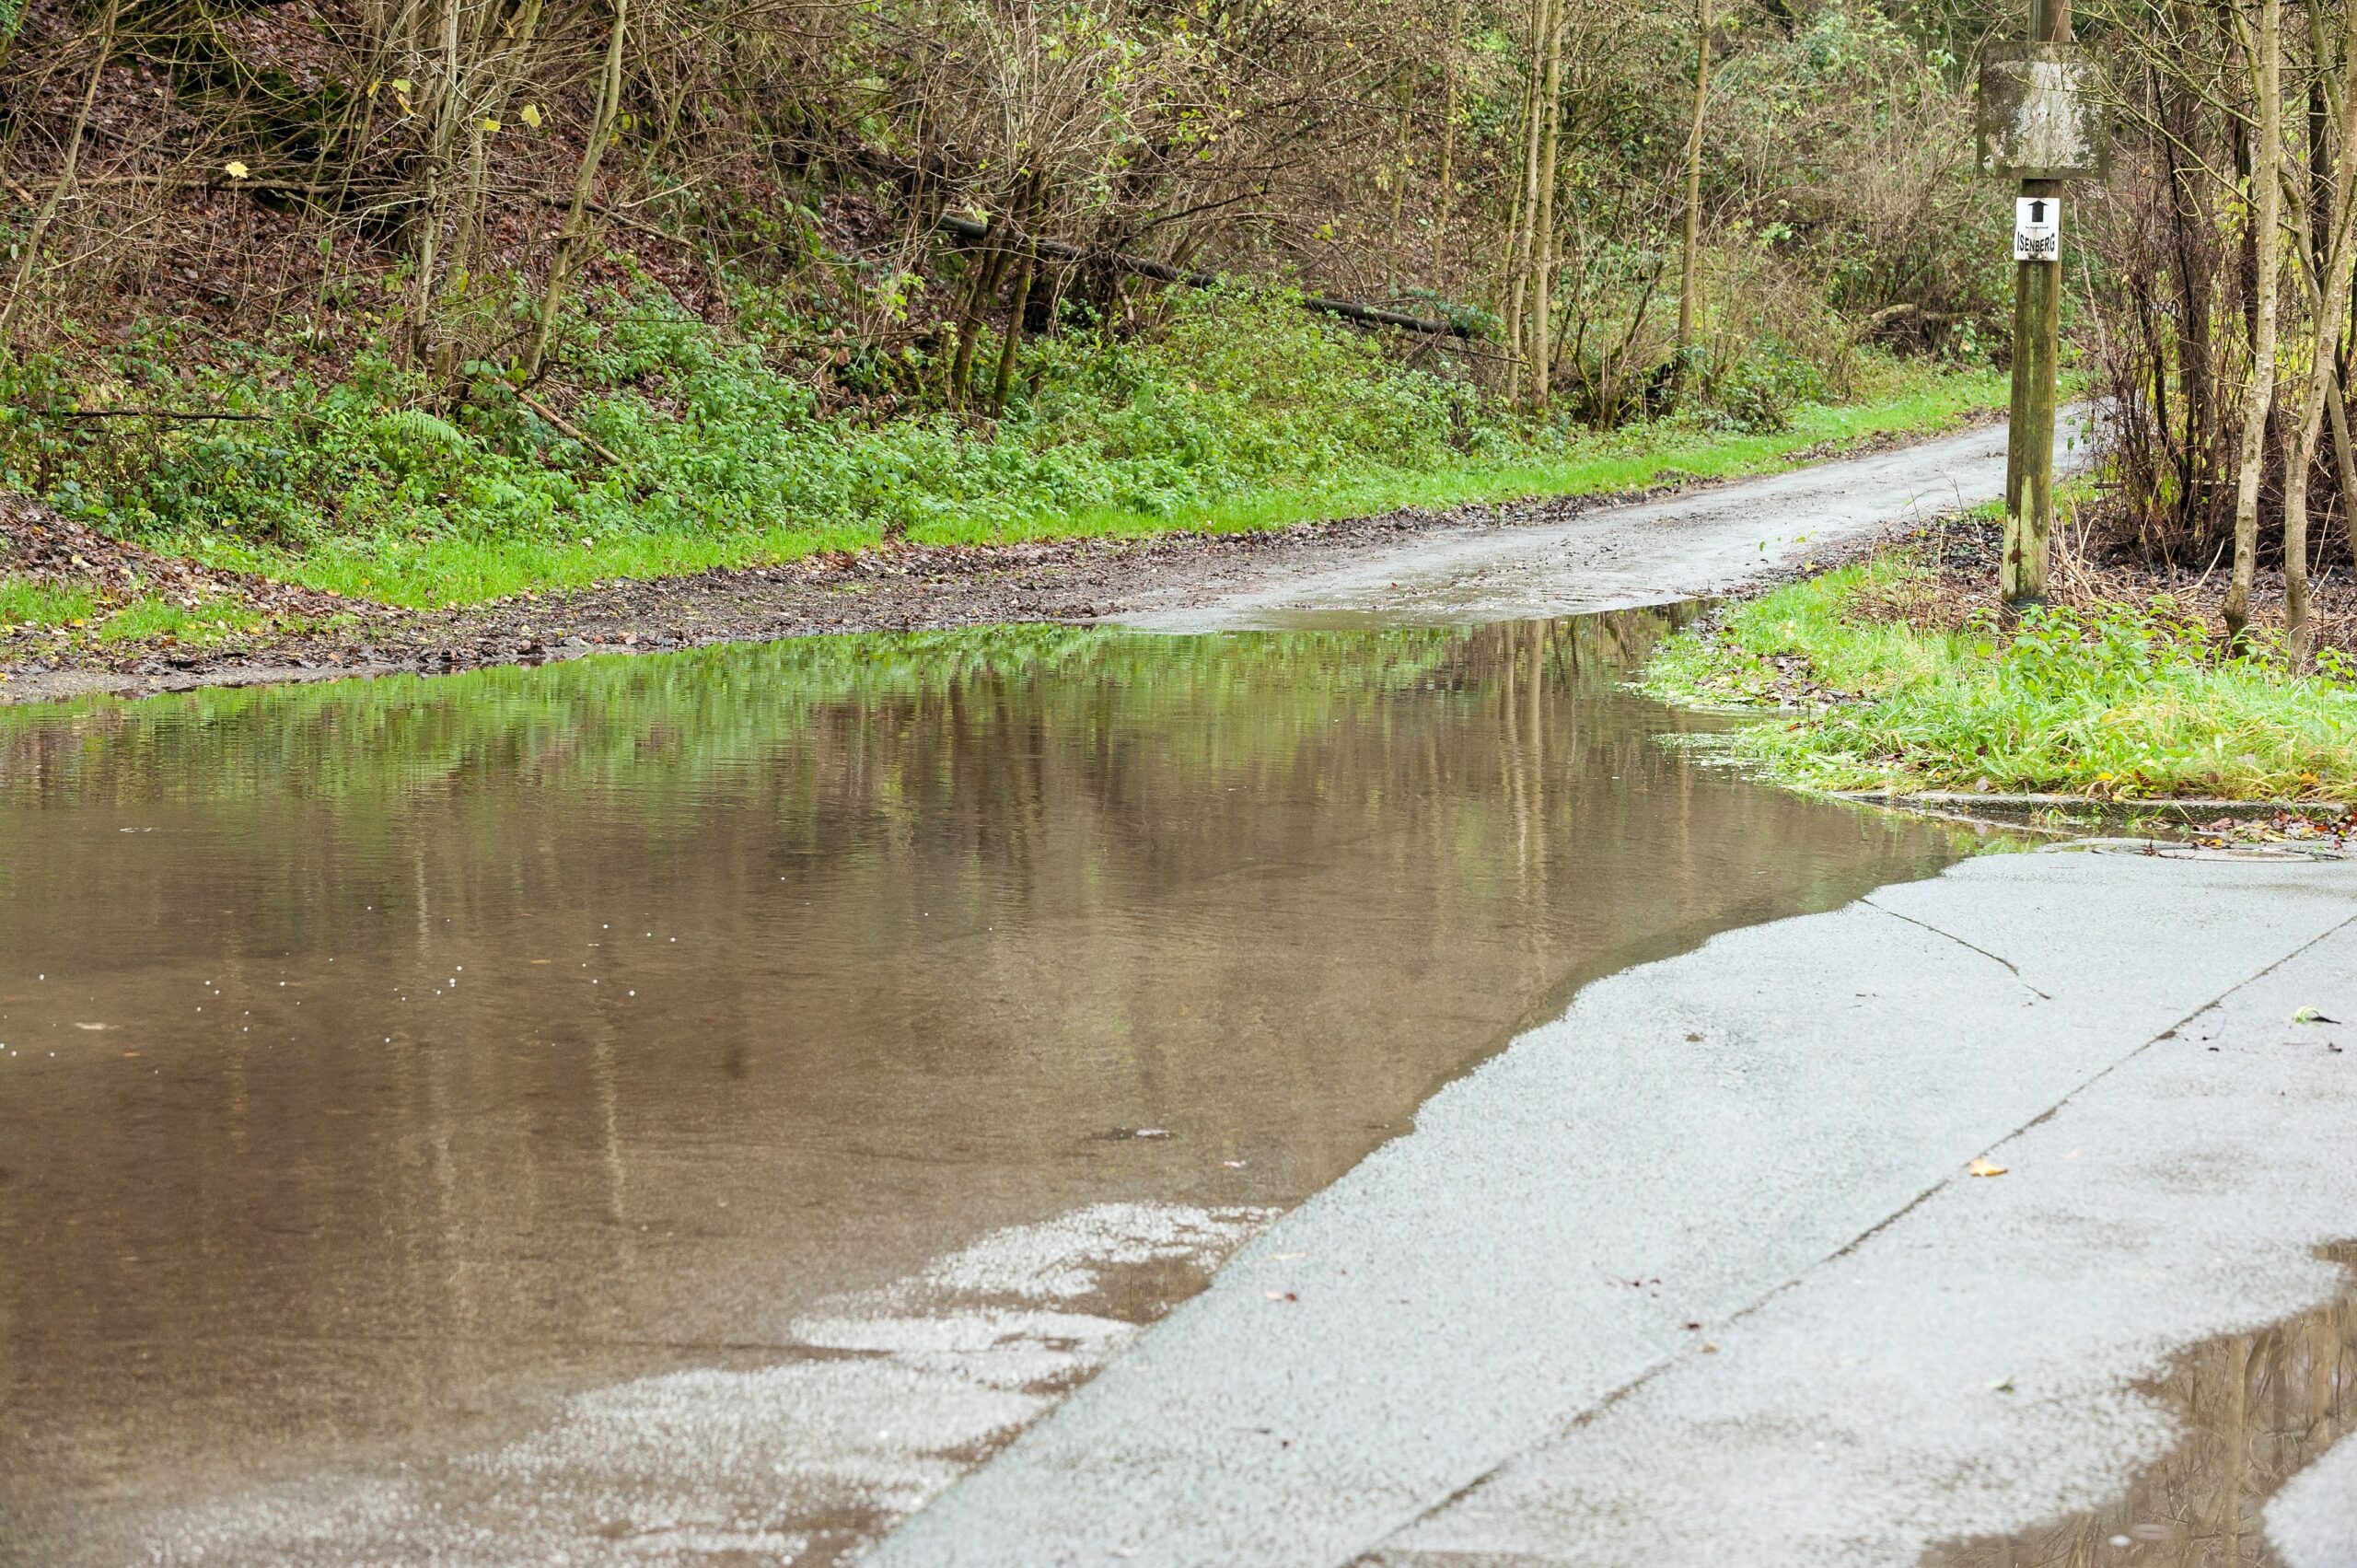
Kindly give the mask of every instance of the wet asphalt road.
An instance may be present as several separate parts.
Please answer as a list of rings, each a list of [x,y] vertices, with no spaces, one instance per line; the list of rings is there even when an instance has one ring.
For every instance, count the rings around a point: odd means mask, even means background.
[[[1747,929],[1588,987],[1569,1011],[1427,1102],[1413,1129],[1272,1228],[1061,1410],[904,1527],[870,1560],[880,1568],[988,1564],[1612,1565],[2189,1562],[2171,1539],[2096,1535],[2084,1556],[1940,1556],[1938,1543],[2016,1532],[2101,1504],[2177,1445],[2180,1425],[2144,1383],[2191,1344],[2309,1310],[2347,1287],[2316,1249],[2357,1236],[2357,1027],[2294,1018],[2357,1019],[2357,868],[2062,852],[1982,858],[1833,912]],[[2264,1532],[2285,1568],[2346,1568],[2357,1560],[2357,1458],[2344,1442],[2264,1509]],[[2230,1527],[2197,1516],[2161,1526],[2192,1540]],[[2345,1404],[2352,1365],[2315,1385]]]

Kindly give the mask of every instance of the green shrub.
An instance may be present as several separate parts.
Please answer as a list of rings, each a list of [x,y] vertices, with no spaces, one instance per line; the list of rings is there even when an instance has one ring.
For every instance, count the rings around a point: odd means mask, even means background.
[[[1257,486],[1318,486],[1373,472],[1428,466],[1449,456],[1481,416],[1469,389],[1399,364],[1370,336],[1303,311],[1288,295],[1225,288],[1178,295],[1159,332],[1129,343],[1086,332],[1040,340],[1024,356],[1026,393],[993,432],[922,412],[868,426],[822,417],[814,389],[767,364],[757,343],[727,341],[663,298],[610,299],[576,327],[566,375],[580,389],[566,423],[590,438],[584,444],[514,400],[495,377],[453,414],[429,412],[426,388],[381,354],[365,355],[346,382],[319,388],[279,358],[251,352],[238,374],[193,371],[168,393],[184,403],[269,413],[267,420],[166,424],[20,414],[0,427],[0,456],[15,481],[119,534],[279,546],[427,538],[548,538],[676,530],[727,535],[787,528],[874,538],[891,531],[988,538],[1093,508],[1170,516]],[[56,363],[1,363],[0,377],[44,389],[31,405],[69,410],[71,377]],[[111,373],[123,382],[154,381],[162,372],[133,352]]]
[[[1822,370],[1809,359],[1789,352],[1778,339],[1764,339],[1747,345],[1743,353],[1719,370],[1707,390],[1710,400],[1724,423],[1736,429],[1754,432],[1779,432],[1789,425],[1793,412],[1800,405],[1823,399],[1828,389]]]

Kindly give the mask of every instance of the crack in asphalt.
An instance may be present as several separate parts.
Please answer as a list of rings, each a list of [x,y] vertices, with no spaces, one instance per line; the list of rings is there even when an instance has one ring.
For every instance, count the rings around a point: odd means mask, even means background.
[[[1991,959],[2006,969],[2022,986],[2042,1000],[2052,1001],[2051,995],[2030,983],[2013,962],[1956,935],[1875,902],[1870,896],[1858,901],[1888,916],[1913,925],[1956,944],[1978,955]]]

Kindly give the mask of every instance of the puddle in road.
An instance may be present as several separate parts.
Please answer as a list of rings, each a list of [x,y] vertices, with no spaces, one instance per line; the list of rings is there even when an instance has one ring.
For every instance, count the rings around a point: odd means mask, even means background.
[[[2357,1280],[2313,1311],[2254,1333],[2220,1336],[2177,1356],[2164,1376],[2141,1388],[2168,1407],[2182,1434],[2172,1453],[2138,1476],[2122,1497],[2097,1509],[2004,1538],[1982,1539],[1938,1548],[1926,1554],[1918,1568],[2281,1568],[2261,1522],[2269,1499],[2357,1427]],[[2327,1249],[2326,1257],[2357,1265],[2357,1243]]]
[[[0,1560],[349,1562],[438,1530],[445,1562],[507,1562],[524,1518],[575,1561],[830,1557],[946,1483],[1202,1281],[1262,1214],[1299,1202],[1410,1121],[1420,1100],[1594,976],[1750,921],[1829,907],[1962,852],[1954,830],[1754,787],[1654,738],[1685,722],[1619,685],[1669,618],[1648,611],[1477,630],[1163,639],[1094,628],[825,640],[517,670],[0,714]]]

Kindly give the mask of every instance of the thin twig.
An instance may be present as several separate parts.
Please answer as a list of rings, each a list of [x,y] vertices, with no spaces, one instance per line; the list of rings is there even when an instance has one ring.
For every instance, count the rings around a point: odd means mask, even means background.
[[[12,405],[9,411],[70,420],[124,418],[149,418],[168,420],[267,422],[277,416],[269,413],[143,408],[58,411],[39,410],[20,405]]]
[[[533,396],[528,393],[517,392],[518,401],[559,432],[587,448],[608,464],[626,470],[629,466],[619,456]]]

